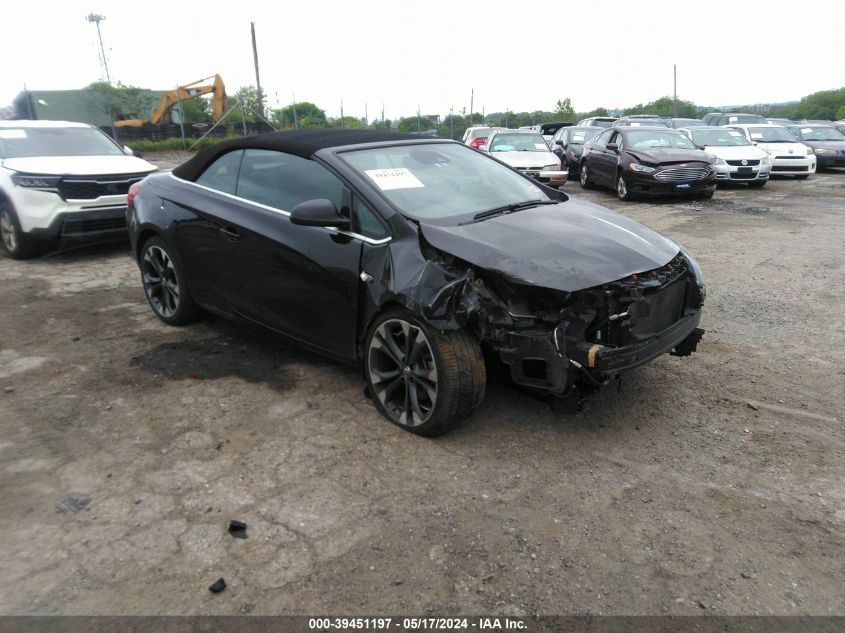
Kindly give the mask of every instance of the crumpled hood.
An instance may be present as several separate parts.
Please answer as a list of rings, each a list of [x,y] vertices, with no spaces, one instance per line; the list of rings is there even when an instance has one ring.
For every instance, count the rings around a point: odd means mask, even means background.
[[[540,150],[536,151],[523,151],[493,152],[489,155],[513,167],[521,168],[536,167],[542,167],[560,162],[558,157],[549,150]]]
[[[678,254],[680,248],[673,241],[626,217],[597,205],[571,197],[568,201],[524,210],[461,226],[444,226],[421,223],[421,231],[426,240],[435,247],[479,267],[500,273],[513,282],[569,292],[596,286],[665,265]]]
[[[710,159],[708,155],[705,151],[699,150],[664,148],[639,149],[631,148],[626,148],[625,151],[631,155],[636,157],[639,161],[652,164],[671,163],[698,162],[709,163]]]
[[[3,167],[13,170],[26,173],[49,175],[100,175],[138,173],[155,171],[156,167],[144,160],[137,157],[127,155],[99,156],[70,156],[9,158],[2,161]]]

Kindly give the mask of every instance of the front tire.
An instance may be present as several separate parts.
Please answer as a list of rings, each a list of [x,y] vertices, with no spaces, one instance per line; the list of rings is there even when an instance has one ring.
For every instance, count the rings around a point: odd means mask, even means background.
[[[807,174],[803,175],[799,175],[795,176],[796,180],[803,180],[807,179],[809,175]]]
[[[161,237],[153,237],[145,242],[141,250],[140,264],[143,287],[149,303],[158,318],[169,325],[181,325],[189,322],[197,316],[198,309],[193,300],[185,273],[180,261],[174,257],[171,247]]]
[[[765,186],[768,181],[766,180],[761,180],[763,181],[759,181],[749,182],[748,184],[749,188],[761,188]]]
[[[583,161],[580,167],[579,180],[582,188],[586,189],[590,189],[594,187],[593,183],[588,172],[588,165],[586,161]]]
[[[624,176],[620,171],[617,177],[616,190],[617,196],[619,200],[624,201],[628,201],[632,200],[632,196],[627,187],[627,183],[625,181]]]
[[[3,204],[0,208],[0,247],[13,259],[20,260],[35,257],[41,253],[43,245],[37,241],[32,239],[21,230],[20,224],[16,215],[9,205]]]
[[[365,349],[365,377],[368,390],[379,412],[390,421],[403,429],[419,435],[431,437],[442,434],[454,428],[467,418],[483,399],[486,385],[486,370],[481,349],[477,342],[464,330],[440,332],[405,309],[396,308],[387,311],[376,319],[368,331]]]
[[[704,200],[711,199],[712,199],[715,193],[715,191],[708,191],[699,195],[699,198]]]

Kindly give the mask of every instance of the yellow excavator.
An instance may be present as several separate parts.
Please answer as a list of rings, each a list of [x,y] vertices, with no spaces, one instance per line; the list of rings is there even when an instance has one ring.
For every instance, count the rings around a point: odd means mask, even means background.
[[[114,127],[140,127],[148,125],[159,125],[166,122],[167,116],[178,102],[213,93],[213,105],[212,118],[214,122],[218,121],[226,111],[228,106],[224,83],[219,74],[215,74],[213,84],[197,85],[211,77],[204,78],[191,83],[180,86],[173,90],[166,92],[153,110],[150,119],[131,119],[115,121]]]

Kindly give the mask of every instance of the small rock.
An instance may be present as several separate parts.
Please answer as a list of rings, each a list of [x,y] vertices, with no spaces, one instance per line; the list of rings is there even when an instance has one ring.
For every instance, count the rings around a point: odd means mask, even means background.
[[[748,407],[749,408],[756,411],[759,410],[759,407],[754,403],[750,401],[746,403]]]
[[[223,591],[227,586],[224,579],[220,578],[210,586],[209,585],[209,590],[213,593],[219,593]]]
[[[12,393],[16,390],[15,389],[14,387],[5,387],[3,391],[8,394],[8,393]]]
[[[740,576],[744,579],[755,579],[757,578],[757,574],[751,571],[742,571]]]
[[[531,553],[530,557],[532,558],[530,559],[536,560],[537,558],[537,557],[536,553]]]
[[[699,608],[706,609],[712,608],[709,602],[703,599],[698,601]]]
[[[71,340],[74,342],[77,342],[81,340],[82,339],[78,336],[73,336]]]

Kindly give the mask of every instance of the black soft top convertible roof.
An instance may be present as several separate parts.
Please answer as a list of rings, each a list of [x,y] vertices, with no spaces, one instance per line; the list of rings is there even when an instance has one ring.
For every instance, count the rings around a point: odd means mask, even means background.
[[[431,140],[418,135],[353,129],[319,129],[317,130],[300,130],[281,132],[272,132],[255,136],[229,140],[203,149],[190,159],[173,170],[173,174],[180,178],[191,181],[196,180],[210,163],[223,154],[236,149],[263,149],[280,151],[308,158],[320,149],[358,144],[407,140]]]

